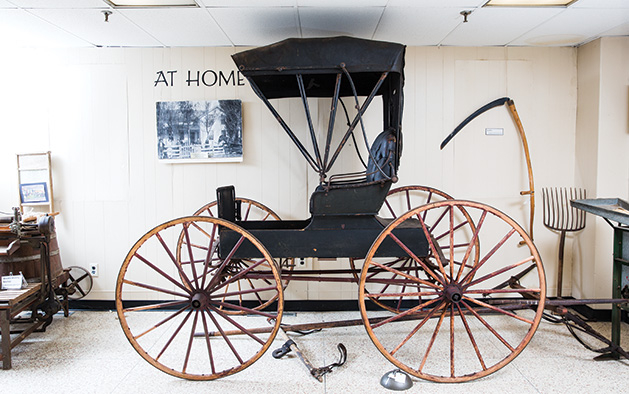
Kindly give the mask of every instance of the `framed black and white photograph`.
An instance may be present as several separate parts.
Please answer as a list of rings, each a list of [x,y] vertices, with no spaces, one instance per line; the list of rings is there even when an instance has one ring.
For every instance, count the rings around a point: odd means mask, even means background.
[[[242,110],[241,100],[213,100],[211,101],[179,101],[157,102],[156,107],[158,158],[161,162],[179,163],[204,162],[238,162],[243,160],[242,129]]]
[[[36,203],[49,203],[49,198],[47,186],[45,182],[39,182],[37,183],[26,183],[20,185],[20,192],[21,200],[23,204]]]

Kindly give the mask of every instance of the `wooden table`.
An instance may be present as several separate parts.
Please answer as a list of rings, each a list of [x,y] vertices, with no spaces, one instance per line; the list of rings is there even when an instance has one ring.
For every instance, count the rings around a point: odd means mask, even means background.
[[[27,326],[17,337],[11,340],[11,322],[17,315],[29,308],[35,312],[37,305],[46,298],[46,294],[42,294],[46,287],[39,283],[29,283],[26,288],[19,290],[0,290],[0,324],[1,348],[0,360],[2,363],[2,369],[6,370],[11,369],[11,350],[21,342],[29,335],[46,323],[46,320],[33,317],[26,322]],[[56,289],[64,286],[68,279],[68,270],[66,269],[52,281],[52,288]],[[65,294],[61,303],[65,316],[68,317],[68,301],[67,294]]]
[[[10,325],[11,319],[21,312],[34,305],[40,298],[41,283],[28,284],[27,288],[20,290],[8,290],[0,291],[0,324],[1,346],[2,353],[0,357],[4,371],[11,368],[11,350],[18,344],[34,331],[44,324],[44,321],[35,320],[32,324],[17,337],[11,341],[10,330]]]

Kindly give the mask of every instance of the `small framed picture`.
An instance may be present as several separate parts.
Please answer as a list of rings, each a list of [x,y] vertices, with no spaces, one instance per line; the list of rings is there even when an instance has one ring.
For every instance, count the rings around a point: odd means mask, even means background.
[[[23,204],[34,203],[49,203],[49,197],[47,188],[47,184],[44,182],[40,182],[38,183],[29,183],[20,185],[20,193],[21,199]]]

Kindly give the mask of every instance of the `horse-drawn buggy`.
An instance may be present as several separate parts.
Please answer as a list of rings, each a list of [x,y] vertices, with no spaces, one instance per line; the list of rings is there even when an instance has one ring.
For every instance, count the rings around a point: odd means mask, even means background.
[[[233,186],[217,188],[217,200],[199,209],[194,215],[171,220],[150,230],[131,248],[120,270],[116,290],[116,305],[121,324],[129,341],[144,359],[164,372],[187,379],[210,380],[237,373],[255,362],[272,344],[279,331],[295,328],[282,325],[285,288],[294,281],[356,282],[361,320],[369,337],[383,355],[401,370],[418,377],[441,382],[461,382],[485,376],[508,364],[527,346],[542,319],[546,300],[546,281],[539,253],[525,230],[507,215],[482,203],[455,200],[441,191],[422,186],[391,187],[396,181],[402,153],[402,120],[405,46],[398,44],[342,37],[318,39],[292,39],[232,55],[238,68],[320,179],[309,200],[310,217],[303,220],[282,220],[262,203],[238,197]],[[306,141],[302,141],[273,104],[283,99],[301,100],[305,113]],[[340,154],[354,145],[365,167],[362,172],[334,173]],[[301,269],[296,262],[300,258],[343,259],[349,263],[342,269]],[[323,130],[316,130],[310,105],[317,98],[330,106]],[[369,138],[364,119],[373,102],[383,123],[377,136]],[[347,125],[335,121],[344,115]]]

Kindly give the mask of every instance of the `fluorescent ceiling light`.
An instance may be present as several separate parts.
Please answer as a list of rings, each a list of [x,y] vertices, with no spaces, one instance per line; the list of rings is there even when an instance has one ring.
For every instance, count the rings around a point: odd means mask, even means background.
[[[490,0],[483,6],[496,6],[519,7],[556,7],[560,6],[564,7],[570,5],[578,0]]]
[[[195,0],[103,0],[114,8],[148,8],[171,7],[199,7]]]

